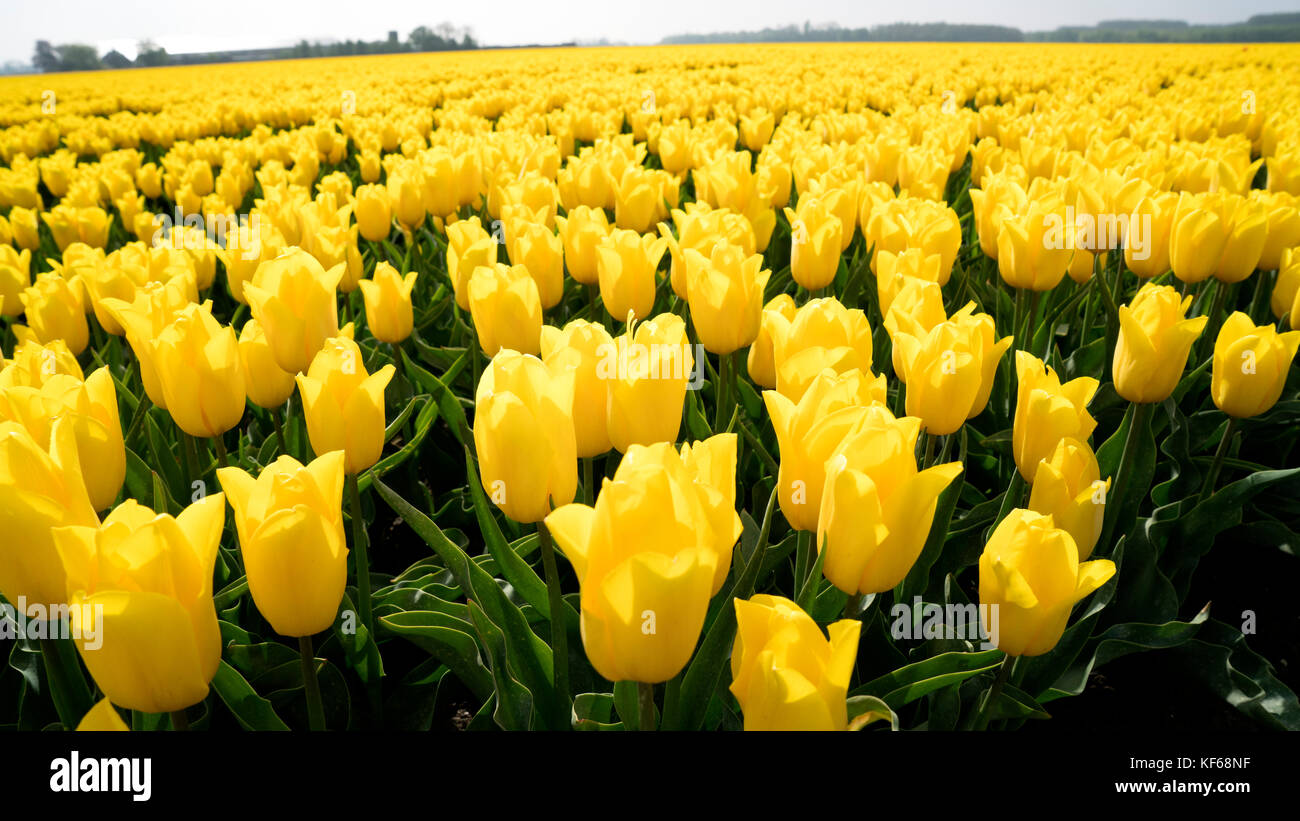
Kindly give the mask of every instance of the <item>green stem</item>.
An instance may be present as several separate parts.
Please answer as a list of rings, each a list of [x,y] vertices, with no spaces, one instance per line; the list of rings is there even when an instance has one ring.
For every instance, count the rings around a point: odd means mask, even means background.
[[[795,590],[796,596],[805,587],[806,579],[815,563],[815,558],[812,554],[813,538],[814,534],[810,531],[802,531],[797,532],[795,579]]]
[[[586,457],[582,459],[584,496],[586,504],[590,506],[594,506],[596,501],[597,489],[594,484],[593,471],[593,457]]]
[[[359,486],[355,474],[348,474],[346,480],[348,489],[351,524],[353,539],[353,548],[356,552],[356,568],[358,595],[361,621],[373,637],[374,634],[372,621],[370,581],[367,540],[364,530]]]
[[[842,618],[849,619],[859,619],[861,616],[862,603],[863,595],[859,592],[850,597],[844,608]]]
[[[192,490],[194,482],[199,480],[199,469],[195,445],[192,437],[183,431],[179,431],[189,481]]]
[[[1121,507],[1125,499],[1131,477],[1132,464],[1137,448],[1137,438],[1148,423],[1152,404],[1131,404],[1132,411],[1129,428],[1125,438],[1124,448],[1112,491],[1107,496],[1104,530],[1097,546],[1109,553],[1111,548],[1110,540],[1117,525]],[[1113,505],[1110,500],[1115,500]]]
[[[654,685],[638,681],[639,730],[647,731],[656,729],[655,720]]]
[[[224,440],[224,436],[218,433],[213,439],[217,453],[217,461],[218,467],[224,467],[228,466],[229,462],[227,450]]]
[[[979,709],[973,729],[979,731],[986,729],[992,713],[992,709],[1006,682],[1016,658],[1006,654],[991,688],[987,691]]]
[[[551,644],[553,659],[553,679],[560,722],[557,727],[567,726],[570,719],[571,706],[568,679],[567,628],[565,621],[562,593],[552,539],[545,522],[539,521],[536,526],[541,548],[548,595],[550,614]]]
[[[314,655],[311,636],[301,636],[299,640],[300,658],[303,681],[308,710],[310,729],[314,731],[326,730],[323,706]]]
[[[930,467],[932,463],[934,452],[936,436],[928,432],[924,432],[925,440],[924,454],[922,462],[922,469]]]
[[[185,709],[170,711],[172,727],[174,731],[188,731],[190,726]]]
[[[1204,330],[1198,342],[1196,359],[1202,359],[1213,351],[1214,342],[1218,335],[1221,317],[1231,284],[1213,279],[1215,292],[1209,313],[1209,318]]]
[[[123,441],[128,443],[132,441],[141,428],[145,418],[153,404],[148,395],[142,392],[139,404],[132,420],[131,426]]]
[[[1199,496],[1198,501],[1203,501],[1213,493],[1217,480],[1233,438],[1235,437],[1238,420],[1234,417],[1229,417],[1226,427],[1215,453],[1210,468]]]
[[[727,414],[727,410],[730,403],[730,357],[726,355],[720,355],[717,391],[715,395],[716,402],[714,428],[715,433],[722,432],[730,418]]]
[[[273,407],[270,411],[276,436],[279,444],[280,453],[284,455],[288,455],[287,441],[284,434],[281,409]]]
[[[42,657],[52,699],[61,722],[66,729],[73,730],[93,705],[92,698],[79,665],[75,648],[71,639],[43,638],[41,642]],[[51,633],[57,625],[49,624]]]

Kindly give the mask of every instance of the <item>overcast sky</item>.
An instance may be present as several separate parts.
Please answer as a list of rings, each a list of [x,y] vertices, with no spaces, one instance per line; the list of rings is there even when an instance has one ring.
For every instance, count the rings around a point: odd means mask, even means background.
[[[1024,0],[985,3],[978,0],[727,0],[721,3],[704,0],[472,0],[468,2],[421,2],[417,0],[316,0],[312,2],[280,2],[276,0],[237,0],[160,2],[153,0],[70,1],[66,0],[0,0],[0,61],[30,61],[35,40],[93,43],[103,52],[113,47],[134,58],[137,41],[150,38],[171,52],[198,51],[288,45],[303,39],[382,39],[393,28],[404,38],[413,27],[447,22],[472,28],[475,38],[485,45],[496,45],[608,40],[629,43],[653,43],[670,34],[754,29],[807,21],[857,27],[894,22],[938,22],[1006,24],[1032,31],[1119,18],[1174,18],[1196,23],[1240,21],[1255,13],[1300,10],[1299,0],[1148,0],[1077,0],[1073,3]]]

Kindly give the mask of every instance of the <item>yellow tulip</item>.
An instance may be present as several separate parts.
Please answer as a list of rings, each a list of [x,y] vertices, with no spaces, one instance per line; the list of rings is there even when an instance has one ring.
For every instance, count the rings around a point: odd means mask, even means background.
[[[40,244],[37,215],[39,212],[35,209],[15,206],[8,215],[9,221],[17,246],[25,250],[36,250]]]
[[[564,260],[573,279],[586,286],[598,283],[598,263],[596,249],[611,230],[603,209],[580,205],[568,211],[567,216],[559,216],[555,218],[563,244]]]
[[[985,179],[979,188],[971,188],[970,193],[973,213],[981,249],[985,255],[994,260],[998,260],[998,248],[1002,222],[1009,216],[1013,217],[1024,210],[1027,204],[1026,193],[1014,179],[1001,173]]]
[[[28,287],[19,295],[29,325],[38,340],[45,343],[58,339],[65,341],[73,354],[80,354],[87,346],[89,339],[89,328],[81,300],[69,281],[55,273],[38,274],[34,284]]]
[[[1282,253],[1277,276],[1270,298],[1270,306],[1275,317],[1280,320],[1289,316],[1288,322],[1292,330],[1300,330],[1300,247],[1286,250]]]
[[[1106,497],[1111,480],[1100,481],[1100,469],[1095,455],[1085,441],[1067,437],[1060,440],[1050,455],[1040,461],[1034,474],[1028,509],[1043,514],[1051,515],[1056,525],[1070,534],[1077,547],[1080,561],[1089,559],[1103,528]]]
[[[1234,312],[1225,322],[1216,339],[1213,354],[1211,393],[1216,406],[1225,413],[1236,418],[1247,418],[1265,413],[1275,405],[1281,395],[1300,343],[1300,331],[1291,331],[1279,334],[1271,323],[1256,327],[1246,313]]]
[[[216,473],[233,511],[250,592],[257,609],[277,633],[290,637],[310,636],[330,628],[343,598],[347,576],[347,552],[341,508],[346,462],[342,451],[330,451],[305,466],[285,454],[264,469],[256,479],[237,467],[220,468]]]
[[[873,382],[856,369],[839,375],[828,369],[814,378],[797,403],[775,390],[764,391],[763,396],[778,441],[780,461],[777,482],[779,503],[786,520],[795,530],[817,531],[826,474],[825,464],[841,441],[866,416],[868,404],[883,401],[883,379]]]
[[[1260,203],[1266,211],[1267,229],[1267,238],[1262,249],[1257,267],[1262,270],[1279,270],[1283,252],[1287,249],[1300,245],[1300,198],[1283,192],[1266,193],[1253,190],[1249,196]]]
[[[1067,272],[1073,251],[1067,235],[1073,232],[1074,226],[1067,226],[1060,213],[1035,201],[1030,203],[1024,214],[1008,215],[1003,218],[998,236],[998,268],[1002,279],[1013,287],[1045,292],[1056,287]]]
[[[888,316],[894,300],[909,280],[917,279],[940,284],[942,258],[937,254],[926,255],[921,249],[909,249],[898,255],[884,250],[875,255],[877,278],[878,299],[882,316]]]
[[[849,595],[882,592],[896,587],[907,575],[926,543],[940,493],[963,471],[960,461],[937,465],[918,472],[914,453],[921,421],[911,417],[897,419],[882,405],[871,405],[851,432],[840,442],[825,463],[825,484],[818,518],[817,549],[826,551],[823,568],[827,580]]]
[[[1231,226],[1220,212],[1212,208],[1207,208],[1204,197],[1182,192],[1175,209],[1170,237],[1170,262],[1174,275],[1183,282],[1192,283],[1200,282],[1214,274],[1231,236]]]
[[[76,359],[61,339],[44,345],[30,338],[26,340],[20,339],[13,358],[0,367],[0,390],[21,386],[40,388],[56,375],[63,374],[75,377],[78,382],[84,381],[84,375]]]
[[[554,507],[572,502],[577,486],[577,456],[572,407],[574,388],[574,376],[565,369],[553,374],[539,358],[505,349],[494,356],[477,387],[473,434],[480,463],[481,482],[490,499],[510,518],[522,523],[541,522]]]
[[[338,323],[336,295],[338,286],[345,273],[346,266],[340,263],[327,271],[311,254],[298,248],[290,248],[275,259],[263,262],[243,289],[253,317],[258,320],[271,346],[275,360],[283,370],[295,374],[306,370],[327,339],[338,335]]]
[[[475,269],[468,282],[468,300],[472,319],[482,351],[490,357],[504,348],[535,355],[540,352],[540,337],[542,322],[542,307],[536,282],[522,265],[509,266],[498,263],[491,266],[481,266]]]
[[[991,316],[973,314],[973,304],[969,304],[950,319],[935,326],[923,335],[915,335],[901,329],[894,334],[894,344],[898,348],[902,366],[900,378],[906,383],[906,414],[922,419],[926,431],[935,436],[955,433],[965,422],[981,413],[986,406],[997,364],[1012,342],[1011,336],[996,341]]]
[[[1147,279],[1158,276],[1170,270],[1171,237],[1178,200],[1178,196],[1170,192],[1154,193],[1139,200],[1131,215],[1124,250],[1125,264],[1138,278]],[[1144,235],[1141,250],[1133,235],[1136,227]]]
[[[800,307],[792,320],[786,322],[783,317],[772,317],[771,322],[777,391],[796,402],[813,379],[827,367],[839,374],[854,370],[870,373],[873,355],[872,330],[862,309],[848,309],[834,297],[811,299]]]
[[[260,407],[270,409],[281,408],[292,394],[295,386],[294,376],[280,368],[275,359],[265,334],[257,320],[249,318],[239,334],[238,347],[247,399]]]
[[[15,386],[0,392],[0,418],[22,423],[43,447],[49,446],[53,419],[66,418],[74,429],[79,461],[91,503],[95,510],[108,509],[116,499],[125,477],[125,451],[113,379],[107,368],[99,368],[84,381],[72,375],[56,374],[48,376],[39,387]]]
[[[1071,438],[1086,442],[1096,427],[1096,422],[1086,409],[1101,384],[1093,377],[1079,377],[1063,385],[1054,370],[1027,351],[1017,351],[1015,361],[1018,377],[1017,400],[1013,428],[1013,450],[1019,471],[1026,480],[1032,482],[1037,471],[1039,461],[1048,457],[1062,439]]]
[[[4,306],[0,310],[0,316],[14,317],[22,314],[24,309],[21,295],[30,285],[30,270],[31,250],[24,250],[20,253],[9,245],[0,245],[0,302]]]
[[[1208,321],[1207,317],[1186,318],[1186,312],[1192,301],[1192,297],[1181,298],[1176,290],[1168,286],[1158,286],[1148,283],[1139,290],[1131,304],[1119,306],[1120,329],[1113,359],[1114,385],[1120,396],[1133,403],[1157,403],[1171,395],[1181,376],[1193,343],[1200,335]]]
[[[979,602],[998,607],[997,647],[1011,656],[1038,656],[1046,653],[1056,646],[1065,630],[1073,605],[1103,585],[1115,573],[1115,565],[1109,560],[1096,560],[1080,563],[1076,543],[1068,532],[1055,526],[1052,516],[1014,508],[992,532],[979,561]]]
[[[109,700],[128,709],[157,713],[181,710],[204,699],[220,662],[222,643],[213,599],[212,578],[224,521],[225,497],[220,492],[194,503],[174,518],[129,500],[113,510],[99,527],[68,527],[54,530],[54,540],[67,575],[67,593],[74,631],[81,630],[78,648],[94,680]]]
[[[687,389],[696,365],[683,319],[666,312],[642,323],[631,323],[598,364],[598,376],[610,382],[608,432],[614,448],[626,454],[631,446],[676,441],[680,427]]]
[[[411,271],[403,276],[387,262],[378,262],[371,279],[359,281],[364,301],[368,326],[372,334],[381,341],[396,344],[400,343],[412,333],[414,317],[411,296],[419,271]]]
[[[231,326],[223,326],[214,318],[208,308],[191,303],[185,307],[156,339],[154,358],[167,408],[177,425],[192,437],[217,437],[237,425],[244,415],[245,387],[236,334]]]
[[[634,231],[615,229],[596,246],[598,276],[602,300],[610,314],[618,321],[626,321],[630,312],[635,320],[645,319],[653,308],[656,288],[656,268],[667,248],[667,240],[649,235],[643,236]]]
[[[384,445],[385,419],[384,390],[396,371],[392,364],[385,365],[373,374],[367,373],[361,351],[353,340],[344,335],[328,339],[314,358],[306,374],[297,374],[296,379],[301,397],[310,442],[315,453],[324,454],[337,450],[345,452],[345,465],[347,474],[359,474],[379,460]]]
[[[720,563],[727,564],[718,551],[723,543],[729,551],[741,532],[734,509],[723,510],[726,498],[716,482],[722,477],[703,471],[693,457],[678,452],[670,443],[662,442],[648,447],[634,446],[628,450],[612,479],[606,479],[594,506],[568,504],[549,514],[545,521],[559,547],[573,566],[581,587],[581,633],[588,658],[598,674],[612,681],[663,682],[679,673],[693,654],[701,631]],[[713,440],[707,440],[689,449],[696,452]]]
[[[543,311],[558,305],[563,295],[564,275],[564,241],[543,224],[531,222],[523,222],[516,225],[511,247],[510,258],[513,264],[524,265],[537,284]]]
[[[65,603],[67,594],[66,575],[55,548],[52,533],[54,528],[73,525],[98,526],[98,519],[87,493],[85,479],[80,467],[73,421],[58,418],[52,422],[48,452],[26,427],[16,422],[0,420],[0,524],[6,535],[0,543],[0,592],[9,602],[17,602],[21,595],[31,602],[51,605]]]
[[[731,658],[732,682],[729,688],[741,705],[745,730],[847,730],[847,691],[856,661],[861,622],[847,618],[828,625],[829,641],[817,625],[796,603],[782,597],[760,594],[746,600],[734,599],[737,627]]]
[[[92,709],[88,711],[76,727],[76,731],[129,731],[129,728],[118,713],[108,698],[101,698]]]
[[[356,191],[356,217],[361,236],[372,242],[379,242],[387,238],[390,232],[392,216],[389,194],[382,186],[375,184],[359,186]]]
[[[387,178],[387,190],[393,214],[405,229],[409,231],[422,223],[427,215],[421,189],[422,179],[409,171],[391,175]]]
[[[798,212],[787,207],[784,211],[791,227],[792,242],[791,251],[791,273],[796,282],[808,291],[816,291],[826,287],[833,281],[839,265],[843,243],[843,224],[823,198],[809,196],[800,199]]]
[[[461,310],[469,311],[469,280],[476,267],[496,265],[499,246],[495,239],[485,231],[477,216],[447,225],[448,244],[446,265],[457,303]]]
[[[708,351],[722,355],[729,354],[754,342],[758,335],[761,317],[763,293],[771,272],[761,269],[763,258],[756,254],[747,257],[740,246],[718,244],[714,247],[711,257],[707,258],[692,248],[683,250],[687,267],[688,297],[692,322],[700,341]]]
[[[795,318],[797,309],[793,298],[788,294],[782,293],[768,301],[761,313],[758,333],[754,342],[750,347],[747,359],[747,369],[750,379],[758,386],[768,389],[774,389],[777,383],[776,366],[774,359],[774,347],[773,328],[776,316],[788,323]]]
[[[167,405],[157,362],[157,344],[163,332],[186,307],[193,304],[186,292],[186,283],[192,283],[192,279],[165,283],[148,282],[138,288],[132,303],[110,298],[104,300],[103,306],[121,325],[139,364],[141,379],[148,397],[155,406],[166,409]]]
[[[574,392],[572,411],[577,457],[588,458],[608,452],[612,447],[608,429],[608,410],[612,382],[598,373],[598,365],[608,353],[616,350],[614,341],[603,325],[582,320],[573,320],[561,329],[543,325],[540,342],[542,359],[554,375],[566,370],[573,372]]]

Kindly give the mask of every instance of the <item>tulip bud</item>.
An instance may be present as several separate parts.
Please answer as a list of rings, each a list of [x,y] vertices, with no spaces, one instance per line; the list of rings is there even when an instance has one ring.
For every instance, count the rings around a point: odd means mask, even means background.
[[[1100,481],[1100,469],[1095,455],[1086,442],[1067,437],[1060,440],[1052,452],[1037,464],[1028,507],[1035,512],[1052,516],[1056,525],[1071,535],[1079,552],[1080,561],[1086,560],[1092,553],[1103,527],[1106,498],[1111,479]]]
[[[1170,258],[1171,236],[1178,199],[1176,194],[1165,192],[1143,197],[1136,205],[1129,220],[1124,251],[1125,262],[1130,271],[1140,278],[1145,279],[1156,277],[1170,270]],[[1136,231],[1142,231],[1141,243],[1137,241]]]
[[[510,266],[499,263],[475,269],[468,283],[469,308],[482,351],[490,357],[502,349],[509,349],[535,355],[540,351],[540,331],[542,323],[542,307],[536,283],[523,265]]]
[[[325,341],[338,333],[336,291],[347,267],[341,264],[327,270],[311,255],[299,248],[290,248],[275,259],[262,263],[243,289],[252,313],[264,330],[276,361],[283,370],[295,374],[306,370]]]
[[[1300,330],[1278,334],[1272,323],[1257,327],[1244,312],[1233,312],[1225,322],[1216,340],[1213,355],[1211,394],[1216,405],[1224,413],[1236,418],[1247,418],[1263,414],[1272,408],[1280,398],[1300,342]]]
[[[206,307],[191,303],[185,307],[158,337],[154,351],[155,362],[167,408],[177,425],[188,434],[198,437],[218,436],[238,424],[244,413],[245,389],[236,335],[232,327],[221,325]]]
[[[1275,317],[1279,320],[1289,317],[1288,322],[1292,330],[1300,330],[1300,248],[1291,248],[1282,253],[1277,276],[1270,299],[1270,306]]]
[[[363,293],[368,327],[375,338],[388,343],[399,344],[411,334],[414,320],[411,296],[419,272],[412,270],[403,277],[387,262],[379,262],[376,266],[371,280],[362,280],[358,283]]]
[[[823,567],[826,578],[839,589],[851,595],[888,591],[903,582],[927,541],[939,494],[963,471],[960,461],[937,465],[918,472],[914,453],[921,421],[911,417],[897,419],[882,405],[871,405],[850,433],[842,439],[825,463],[825,484],[818,518],[817,549],[826,551]]]
[[[1200,282],[1213,275],[1230,237],[1231,225],[1224,220],[1224,215],[1210,208],[1204,207],[1204,200],[1199,196],[1183,192],[1176,205],[1170,237],[1170,262],[1174,275],[1183,282],[1192,283]]]
[[[1033,481],[1038,468],[1038,462],[1051,454],[1062,439],[1071,438],[1086,442],[1097,424],[1086,408],[1099,387],[1099,381],[1090,377],[1080,377],[1062,385],[1055,371],[1027,351],[1016,351],[1016,361],[1018,379],[1017,400],[1013,430],[1013,451],[1021,475],[1028,481]]]
[[[233,511],[249,589],[256,607],[277,633],[291,637],[310,636],[330,628],[344,595],[347,576],[347,552],[341,508],[346,462],[342,451],[329,451],[305,466],[285,454],[266,467],[256,479],[237,467],[220,468],[216,473]]]
[[[737,627],[731,658],[732,682],[729,688],[736,697],[743,712],[745,730],[847,730],[847,691],[856,661],[861,622],[849,618],[829,624],[829,642],[817,625],[797,604],[783,597],[759,594],[747,600],[734,599]]]
[[[305,374],[297,374],[296,379],[301,396],[310,440],[314,453],[325,454],[336,450],[345,452],[345,469],[348,474],[359,474],[379,460],[384,445],[385,419],[384,390],[395,372],[394,366],[388,363],[373,374],[367,374],[360,349],[353,340],[343,335],[327,340]]]
[[[446,229],[448,238],[447,268],[457,303],[461,310],[469,311],[468,282],[474,270],[481,266],[493,266],[497,263],[498,243],[483,228],[477,216],[447,225]]]
[[[979,604],[998,607],[997,647],[1010,656],[1039,656],[1054,648],[1065,631],[1073,605],[1103,585],[1115,573],[1115,564],[1109,560],[1096,560],[1080,563],[1075,541],[1067,531],[1056,526],[1052,516],[1014,508],[992,532],[979,561]]]
[[[1120,328],[1113,361],[1114,385],[1120,396],[1134,403],[1153,403],[1162,401],[1172,394],[1185,367],[1193,342],[1199,337],[1208,321],[1207,317],[1184,318],[1193,298],[1181,298],[1176,290],[1168,286],[1157,286],[1149,283],[1142,286],[1130,304],[1119,307]]]
[[[1032,201],[1024,214],[1007,215],[1002,221],[998,239],[998,266],[1002,279],[1013,287],[1039,291],[1050,290],[1058,285],[1067,272],[1073,249],[1067,234],[1073,232],[1074,226],[1067,226],[1059,213],[1048,206]]]
[[[222,642],[212,595],[212,577],[224,522],[225,496],[219,492],[188,507],[178,517],[158,513],[130,499],[110,513],[99,527],[67,527],[54,530],[54,540],[67,575],[67,592],[73,628],[81,636],[95,636],[96,645],[82,637],[77,646],[92,677],[108,699],[129,709],[152,713],[179,711],[204,699],[220,662]]]
[[[602,325],[584,320],[573,320],[562,329],[543,325],[541,336],[541,357],[554,376],[566,370],[573,374],[574,392],[572,412],[578,458],[588,458],[608,452],[613,447],[609,436],[607,417],[612,381],[599,375],[599,366],[604,357],[616,349],[613,339]]]

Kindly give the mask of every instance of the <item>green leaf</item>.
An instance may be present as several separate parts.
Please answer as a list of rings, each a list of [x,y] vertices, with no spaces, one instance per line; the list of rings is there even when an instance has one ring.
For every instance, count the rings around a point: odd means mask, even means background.
[[[883,720],[889,722],[892,731],[899,730],[899,720],[897,715],[891,707],[882,699],[872,696],[855,696],[847,700],[848,717],[849,721],[848,726],[849,730],[859,730],[876,721]]]
[[[242,727],[247,730],[267,730],[286,731],[290,728],[277,716],[270,702],[260,696],[236,670],[224,661],[221,661],[211,683],[212,688]]]
[[[408,611],[379,618],[380,629],[409,640],[449,667],[455,676],[481,700],[489,699],[493,692],[492,675],[484,665],[471,623],[447,614],[433,611]]]
[[[572,709],[572,729],[582,731],[615,731],[624,729],[622,721],[613,721],[614,695],[606,693],[583,693],[575,697]]]
[[[1270,727],[1294,731],[1300,729],[1300,704],[1295,693],[1276,677],[1272,666],[1266,659],[1250,649],[1240,630],[1216,620],[1209,620],[1187,644],[1175,651],[1181,658],[1187,675],[1199,680],[1230,704],[1248,716]]]
[[[919,556],[898,589],[896,601],[907,602],[917,595],[923,595],[930,585],[930,570],[941,554],[948,535],[948,530],[952,516],[964,485],[964,470],[944,490],[938,498],[929,533]]]
[[[1052,717],[1032,696],[1006,682],[1003,687],[998,700],[992,707],[991,718],[1019,720],[1028,719],[1047,719]]]
[[[879,697],[896,709],[936,690],[959,683],[969,678],[994,669],[1000,665],[1003,655],[998,649],[972,653],[945,653],[923,661],[904,666],[855,689],[850,695],[869,695]]]
[[[507,654],[505,636],[472,600],[469,608],[474,627],[481,641],[487,649],[491,662],[497,705],[493,718],[505,730],[529,730],[532,725],[532,694],[527,688],[510,675]]]
[[[476,519],[489,553],[496,562],[502,573],[524,600],[538,610],[547,621],[551,618],[547,586],[532,568],[513,551],[501,531],[492,513],[494,506],[488,501],[477,472],[473,456],[466,446],[465,451],[466,474]]]

